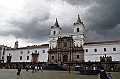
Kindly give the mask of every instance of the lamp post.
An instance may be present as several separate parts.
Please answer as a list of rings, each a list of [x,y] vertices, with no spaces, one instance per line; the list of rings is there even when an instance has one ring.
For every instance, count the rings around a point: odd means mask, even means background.
[[[68,72],[70,73],[71,68],[72,64],[71,62],[67,62],[66,64],[68,64]]]
[[[69,67],[68,70],[70,74],[70,62],[68,63]]]
[[[70,63],[69,65],[69,74],[70,72]]]

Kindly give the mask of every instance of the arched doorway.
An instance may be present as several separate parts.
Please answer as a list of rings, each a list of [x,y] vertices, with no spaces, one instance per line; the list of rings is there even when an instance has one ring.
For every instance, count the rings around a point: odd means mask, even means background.
[[[63,57],[63,62],[67,62],[68,61],[68,57],[69,56],[65,55]]]
[[[38,62],[38,61],[37,57],[34,57],[33,60],[33,62]]]
[[[39,53],[34,53],[30,54],[32,55],[32,62],[38,62],[38,59]]]

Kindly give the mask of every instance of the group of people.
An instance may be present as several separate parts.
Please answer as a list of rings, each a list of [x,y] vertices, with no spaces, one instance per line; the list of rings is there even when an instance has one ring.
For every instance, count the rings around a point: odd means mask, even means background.
[[[109,72],[108,75],[106,73],[103,66],[102,66],[100,67],[99,68],[98,79],[112,79],[112,77]]]
[[[38,67],[40,66],[31,66],[32,72],[32,73],[37,72],[39,72],[40,69],[43,74],[43,67],[42,66]]]
[[[30,65],[30,69],[32,69],[32,73],[37,72],[39,72],[40,69],[43,74],[43,67],[41,66],[36,66],[32,65],[31,67]],[[21,66],[18,66],[17,71],[17,75],[20,75],[21,71]],[[28,65],[27,67],[26,65],[26,71],[30,70],[29,69]]]
[[[102,66],[100,67],[99,68],[98,79],[112,79],[112,77],[109,72],[108,75],[106,73],[103,66]],[[32,69],[32,73],[37,72],[39,72],[40,69],[43,74],[43,67],[42,66],[38,67],[40,66],[35,66],[33,65],[29,67]],[[17,74],[18,75],[20,75],[21,69],[20,65],[19,67],[18,65]],[[26,71],[28,71],[28,66],[26,66]]]

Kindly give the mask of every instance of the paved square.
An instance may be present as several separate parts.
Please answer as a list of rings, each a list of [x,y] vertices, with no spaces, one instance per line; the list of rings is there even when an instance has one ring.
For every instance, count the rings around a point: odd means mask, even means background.
[[[97,76],[98,75],[85,75],[77,74],[80,72],[76,71],[71,71],[70,73],[67,71],[62,71],[48,70],[44,70],[43,73],[39,72],[30,73],[33,71],[29,70],[28,72],[24,70],[21,71],[21,75],[17,75],[16,72],[17,74],[17,69],[0,69],[0,79],[98,79]],[[117,79],[120,77],[120,73],[116,72],[118,73],[113,74],[115,73],[111,73],[115,76],[112,78]]]

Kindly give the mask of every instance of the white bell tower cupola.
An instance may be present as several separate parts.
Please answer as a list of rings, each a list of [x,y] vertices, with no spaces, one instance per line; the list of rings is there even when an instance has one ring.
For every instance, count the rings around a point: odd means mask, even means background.
[[[81,22],[81,20],[78,14],[78,17],[77,22],[73,24],[74,29],[74,33],[80,34],[84,34],[84,30],[85,28],[83,22]]]
[[[61,28],[60,28],[56,17],[56,21],[54,26],[51,26],[51,35],[57,35],[61,34]]]
[[[61,29],[58,23],[57,19],[56,17],[56,21],[54,25],[55,26],[51,26],[51,33],[49,37],[49,48],[55,48],[57,44],[57,41],[58,37],[61,33]]]
[[[85,27],[83,23],[83,21],[82,23],[79,15],[78,16],[77,22],[73,24],[74,30],[74,34],[77,36],[74,38],[75,42],[75,46],[79,46],[79,47],[85,43],[85,39],[84,32]]]

